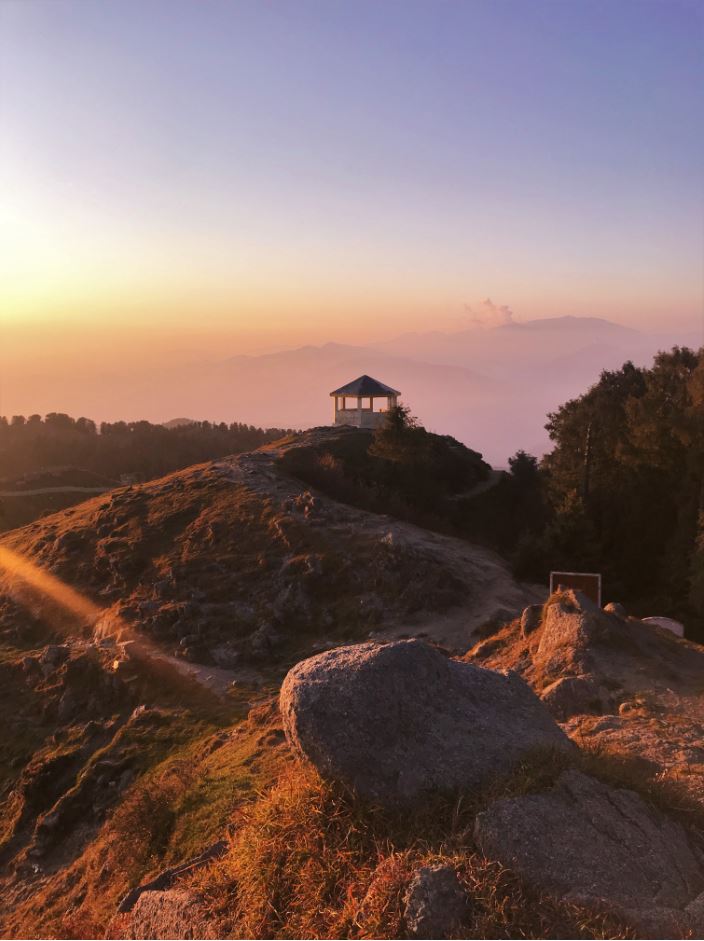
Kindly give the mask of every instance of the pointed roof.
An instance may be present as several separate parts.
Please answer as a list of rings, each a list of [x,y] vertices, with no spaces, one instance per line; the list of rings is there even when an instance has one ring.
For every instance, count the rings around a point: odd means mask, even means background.
[[[367,375],[363,375],[330,393],[331,396],[358,396],[365,397],[372,396],[387,397],[393,395],[397,396],[402,393],[381,382]]]

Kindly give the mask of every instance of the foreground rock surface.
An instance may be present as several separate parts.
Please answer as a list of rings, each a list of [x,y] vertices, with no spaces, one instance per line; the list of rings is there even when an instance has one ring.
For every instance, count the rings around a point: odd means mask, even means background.
[[[572,747],[546,708],[516,674],[505,675],[449,659],[432,647],[415,640],[381,645],[369,643],[332,650],[297,664],[288,674],[281,689],[280,704],[286,735],[296,754],[313,764],[322,776],[352,787],[359,795],[388,806],[411,803],[426,793],[477,790],[508,774],[535,749],[568,749]]]
[[[704,889],[704,856],[681,825],[645,803],[634,791],[612,788],[576,770],[564,771],[551,790],[497,801],[477,817],[475,834],[479,847],[488,858],[497,860],[543,891],[581,901],[604,902],[610,910],[619,910],[655,924],[666,910],[682,910]]]

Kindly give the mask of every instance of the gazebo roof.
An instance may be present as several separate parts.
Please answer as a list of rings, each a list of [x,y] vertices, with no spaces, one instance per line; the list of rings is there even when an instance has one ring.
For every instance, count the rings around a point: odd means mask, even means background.
[[[363,375],[330,393],[330,396],[351,396],[372,397],[377,396],[381,397],[396,396],[400,395],[400,392],[381,382],[367,375]]]

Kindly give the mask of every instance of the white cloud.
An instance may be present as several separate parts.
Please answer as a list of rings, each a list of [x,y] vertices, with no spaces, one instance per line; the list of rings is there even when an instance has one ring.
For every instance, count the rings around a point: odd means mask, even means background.
[[[465,315],[469,320],[472,325],[483,327],[494,327],[507,325],[514,322],[514,317],[513,312],[508,305],[497,305],[489,297],[477,303],[464,305]]]

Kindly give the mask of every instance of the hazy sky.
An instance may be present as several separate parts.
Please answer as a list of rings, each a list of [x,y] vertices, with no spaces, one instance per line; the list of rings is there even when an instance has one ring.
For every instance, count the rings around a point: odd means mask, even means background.
[[[702,318],[703,5],[697,0],[469,0],[465,2],[245,0],[1,0],[0,9],[2,280],[5,343],[51,355],[66,344],[119,332],[122,339],[168,336],[168,344],[213,349],[237,336],[242,349],[300,341],[390,336],[402,330],[457,326],[465,305],[489,296],[521,317],[591,314],[646,328],[675,324],[694,329]]]

